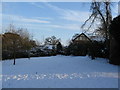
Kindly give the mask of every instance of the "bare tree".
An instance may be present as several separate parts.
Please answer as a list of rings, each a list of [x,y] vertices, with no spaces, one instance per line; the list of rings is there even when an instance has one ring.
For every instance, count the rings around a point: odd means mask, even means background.
[[[28,54],[28,58],[30,59],[30,49],[35,46],[36,46],[36,44],[34,40],[32,40],[30,35],[28,31],[26,30],[28,29],[20,28],[19,28],[17,32],[21,37],[22,39],[22,48],[20,49],[25,50],[26,50]]]
[[[36,46],[36,45],[35,41],[31,39],[29,33],[24,29],[23,28],[19,29],[15,28],[15,26],[10,24],[9,28],[8,28],[4,34],[2,35],[2,39],[3,43],[2,41],[3,46],[4,47],[2,47],[4,51],[10,52],[13,53],[14,63],[13,63],[15,66],[15,61],[17,52],[24,52],[22,51],[26,52],[26,50],[28,54],[28,58],[30,58],[30,49],[35,46]]]
[[[110,36],[109,33],[109,26],[112,20],[111,8],[112,2],[111,4],[110,0],[104,0],[104,2],[98,2],[95,0],[93,0],[91,4],[90,10],[92,11],[91,15],[89,17],[84,23],[82,26],[83,29],[87,24],[89,22],[90,24],[89,25],[88,30],[84,32],[86,32],[89,31],[91,27],[95,24],[97,23],[95,22],[99,22],[100,23],[99,27],[96,27],[98,28],[93,31],[96,32],[96,30],[99,34],[103,35],[105,42],[104,41],[105,45],[106,51],[105,50],[107,57],[109,54],[109,44],[110,46],[109,41]],[[90,23],[89,21],[90,21],[92,22]]]
[[[87,31],[84,32],[90,31],[88,30],[97,22],[95,21],[100,22],[101,27],[100,25],[99,30],[100,32],[104,32],[105,34],[104,33],[106,42],[109,38],[109,31],[108,33],[109,26],[112,20],[111,8],[111,4],[110,0],[104,0],[104,2],[96,2],[96,0],[93,0],[91,4],[90,10],[92,11],[91,15],[89,17],[84,23],[82,26],[82,28],[84,28],[86,24],[90,21],[92,22],[90,23]]]

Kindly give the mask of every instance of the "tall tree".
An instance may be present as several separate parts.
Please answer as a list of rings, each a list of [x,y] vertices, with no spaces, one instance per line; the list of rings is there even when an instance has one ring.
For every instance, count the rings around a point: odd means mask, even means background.
[[[30,53],[29,52],[32,47],[36,46],[35,40],[34,42],[30,37],[29,33],[26,31],[24,30],[26,29],[18,29],[13,26],[15,25],[10,25],[10,26],[2,36],[2,39],[3,43],[2,41],[3,47],[2,46],[3,50],[3,51],[12,52],[13,53],[13,57],[11,58],[14,58],[14,63],[13,64],[15,65],[16,54],[19,52],[24,52],[22,51],[26,52],[27,51],[29,59],[30,57]]]
[[[96,0],[93,0],[91,4],[91,5],[90,9],[92,13],[91,14],[87,20],[86,20],[82,26],[82,28],[84,28],[86,24],[90,21],[92,22],[89,24],[88,31],[92,26],[92,25],[96,23],[97,22],[95,21],[100,22],[101,27],[103,28],[105,32],[105,35],[106,41],[109,37],[109,33],[108,32],[109,26],[112,20],[111,8],[111,4],[110,0],[104,0],[104,2],[96,2]]]
[[[14,63],[13,63],[15,66],[16,53],[21,47],[22,41],[21,43],[21,38],[18,34],[14,33],[13,33],[7,32],[9,33],[5,33],[3,36],[3,41],[2,39],[3,43],[2,41],[3,45],[3,51],[4,49],[8,51],[12,51],[13,53]]]
[[[96,22],[96,21],[100,23],[100,27],[98,27],[99,29],[99,32],[103,32],[104,34],[102,35],[105,35],[105,40],[107,52],[109,49],[109,37],[110,39],[109,32],[109,26],[112,20],[111,8],[111,4],[110,0],[104,0],[104,2],[98,2],[95,0],[93,0],[91,4],[90,10],[92,11],[91,15],[89,17],[84,23],[82,26],[82,28],[84,28],[86,24],[90,21],[92,22],[90,23],[87,31],[84,32],[90,31],[89,30]],[[98,29],[94,29],[97,30],[98,30]]]

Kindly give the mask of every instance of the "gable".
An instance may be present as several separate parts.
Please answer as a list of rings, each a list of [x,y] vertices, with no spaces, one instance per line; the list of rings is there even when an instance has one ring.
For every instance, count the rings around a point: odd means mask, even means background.
[[[73,41],[78,41],[76,42],[81,41],[88,41],[86,42],[91,41],[83,32],[82,34],[81,34],[74,39]]]

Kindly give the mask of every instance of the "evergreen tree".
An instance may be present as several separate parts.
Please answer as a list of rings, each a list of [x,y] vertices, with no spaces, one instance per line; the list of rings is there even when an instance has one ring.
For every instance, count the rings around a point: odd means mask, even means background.
[[[120,52],[119,54],[120,48],[120,29],[119,31],[120,27],[120,14],[118,17],[114,18],[112,22],[111,23],[109,30],[111,36],[110,41],[110,59],[109,63],[113,64],[120,65],[120,61],[119,63],[120,57]]]
[[[62,52],[63,48],[61,43],[59,42],[57,45],[57,54],[62,54]]]

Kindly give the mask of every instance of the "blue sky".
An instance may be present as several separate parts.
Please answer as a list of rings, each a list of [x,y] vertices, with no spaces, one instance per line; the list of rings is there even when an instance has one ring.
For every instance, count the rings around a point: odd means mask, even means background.
[[[5,3],[5,1],[2,5],[3,9],[2,16],[3,14],[3,29],[6,29],[9,24],[12,23],[17,27],[27,28],[30,34],[33,35],[33,38],[38,41],[43,42],[43,40],[47,37],[55,35],[57,38],[61,38],[61,41],[65,46],[70,39],[71,39],[74,34],[83,32],[82,31],[82,29],[80,28],[84,21],[89,17],[90,13],[89,9],[90,5],[90,3],[88,2],[54,2],[49,3],[41,2],[20,2],[13,2]],[[117,16],[117,3],[113,5],[113,15],[114,17]]]

